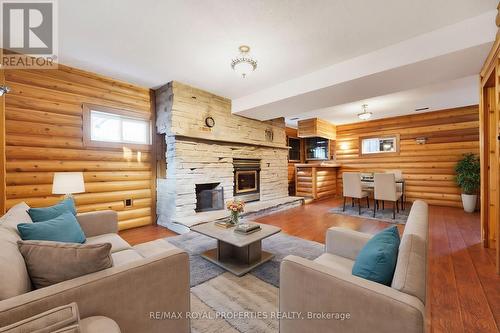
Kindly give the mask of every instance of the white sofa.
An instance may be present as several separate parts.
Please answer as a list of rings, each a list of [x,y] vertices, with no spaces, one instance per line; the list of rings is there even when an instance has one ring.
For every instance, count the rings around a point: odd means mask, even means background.
[[[20,238],[16,227],[19,222],[32,222],[26,211],[29,207],[22,203],[15,206],[0,219],[0,328],[4,327],[55,308],[76,302],[81,318],[110,318],[118,324],[122,333],[153,332],[168,332],[177,333],[190,332],[189,321],[185,315],[190,310],[189,259],[187,253],[162,239],[138,245],[132,247],[118,235],[117,213],[113,211],[103,211],[79,214],[77,218],[87,238],[87,243],[112,243],[111,249],[114,267],[32,291],[31,283],[21,254],[18,249],[17,242]],[[157,320],[150,314],[155,312],[183,313],[184,317],[180,319]]]
[[[385,333],[390,332],[421,333],[425,331],[424,323],[426,288],[426,270],[427,260],[426,253],[428,234],[428,205],[422,201],[415,201],[411,209],[400,244],[396,268],[391,287],[354,276],[351,273],[356,257],[361,249],[372,236],[367,234],[347,229],[334,227],[329,229],[326,236],[326,252],[318,258],[312,261],[295,256],[286,256],[281,264],[280,279],[280,312],[285,313],[300,312],[305,319],[287,318],[280,318],[280,333],[323,332]],[[321,315],[332,316],[339,312],[343,319],[326,319]],[[307,315],[314,314],[314,318]]]

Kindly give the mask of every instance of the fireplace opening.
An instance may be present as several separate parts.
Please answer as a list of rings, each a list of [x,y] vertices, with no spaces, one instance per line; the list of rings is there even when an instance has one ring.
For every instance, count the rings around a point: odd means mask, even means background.
[[[246,159],[233,159],[234,173],[234,193],[235,199],[239,199],[247,202],[252,201],[256,201],[260,199],[260,160]]]
[[[209,183],[205,184],[195,184],[196,196],[196,207],[195,211],[200,212],[218,210],[224,209],[224,200],[223,187],[218,183]]]

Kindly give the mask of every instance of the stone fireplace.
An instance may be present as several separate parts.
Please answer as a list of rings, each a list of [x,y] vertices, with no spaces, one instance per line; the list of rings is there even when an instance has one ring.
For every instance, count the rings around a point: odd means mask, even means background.
[[[157,185],[157,207],[158,223],[178,232],[187,232],[190,226],[207,220],[207,216],[226,216],[225,205],[220,206],[220,200],[226,202],[234,198],[239,198],[251,204],[262,204],[283,198],[288,198],[288,171],[286,137],[284,119],[277,119],[263,122],[238,116],[232,115],[230,100],[176,82],[172,82],[156,91],[157,123],[157,132],[165,134],[166,146],[166,162],[167,166],[166,179],[159,179]],[[209,128],[204,120],[208,117],[215,119],[215,126]]]

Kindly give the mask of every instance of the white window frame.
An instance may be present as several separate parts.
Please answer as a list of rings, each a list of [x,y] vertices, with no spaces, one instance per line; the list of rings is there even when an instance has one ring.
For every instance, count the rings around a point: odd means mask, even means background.
[[[146,113],[126,110],[116,109],[95,105],[83,104],[83,126],[84,130],[83,137],[84,145],[87,147],[123,148],[136,149],[150,149],[152,142],[152,126],[151,115]],[[92,113],[97,113],[102,116],[121,120],[120,121],[120,141],[102,140],[97,140],[92,137]],[[147,142],[145,143],[124,140],[122,126],[125,119],[131,120],[147,122],[148,124]]]
[[[399,154],[399,142],[400,140],[399,135],[395,134],[395,135],[380,136],[362,137],[359,138],[359,151],[360,155],[380,155],[395,154]],[[389,139],[393,140],[394,144],[394,150],[392,151],[363,151],[363,144],[365,140],[374,140],[374,139],[378,140],[380,146],[380,141],[383,140],[389,140]]]

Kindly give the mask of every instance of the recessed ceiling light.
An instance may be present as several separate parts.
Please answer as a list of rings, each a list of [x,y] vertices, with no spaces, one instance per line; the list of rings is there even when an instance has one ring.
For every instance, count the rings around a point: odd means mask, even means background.
[[[429,110],[429,107],[422,107],[424,108],[418,108],[414,110],[417,112],[422,111]]]

